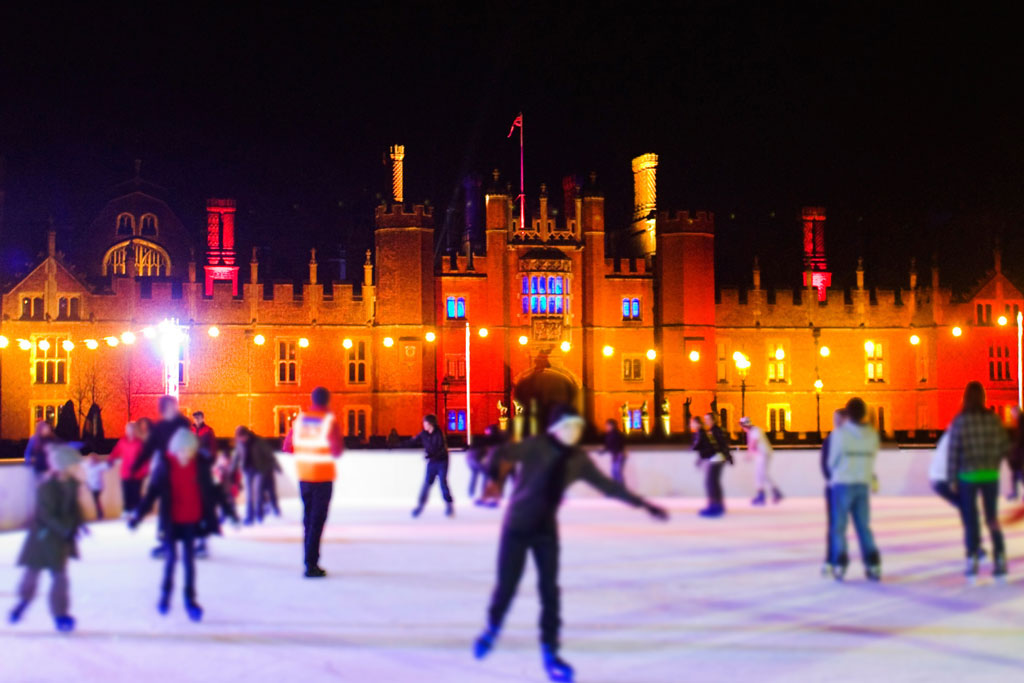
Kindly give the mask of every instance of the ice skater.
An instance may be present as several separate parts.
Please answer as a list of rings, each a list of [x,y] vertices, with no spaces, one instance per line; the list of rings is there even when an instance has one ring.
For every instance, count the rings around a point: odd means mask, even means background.
[[[19,622],[35,595],[40,574],[44,569],[50,572],[52,581],[49,599],[51,612],[58,631],[69,632],[74,629],[75,620],[69,613],[70,602],[67,564],[68,558],[78,558],[76,538],[84,523],[78,500],[79,484],[69,470],[81,461],[81,454],[72,447],[50,442],[45,447],[45,456],[48,466],[37,489],[35,514],[17,562],[25,568],[17,590],[18,602],[8,616],[11,624]]]
[[[972,381],[965,388],[961,412],[955,417],[949,428],[949,455],[946,481],[959,498],[959,506],[964,532],[966,555],[965,575],[971,584],[976,580],[979,569],[981,539],[977,500],[981,497],[985,520],[991,538],[993,555],[993,575],[998,580],[1003,580],[1007,572],[1007,564],[1004,538],[998,517],[999,477],[1001,464],[1009,449],[1009,441],[1006,431],[998,417],[987,409],[985,389],[980,382]]]
[[[553,409],[546,434],[532,437],[518,444],[509,444],[498,451],[490,464],[492,476],[498,480],[517,466],[515,485],[502,527],[498,555],[497,582],[491,597],[486,628],[474,643],[474,654],[479,659],[487,655],[494,646],[523,572],[528,554],[533,555],[538,571],[542,613],[540,618],[542,659],[547,674],[552,681],[573,681],[573,668],[559,657],[560,612],[558,510],[566,488],[576,480],[584,480],[604,494],[645,510],[657,519],[665,520],[669,516],[664,509],[645,500],[604,475],[585,452],[578,447],[585,425],[584,419],[569,406],[557,406]]]
[[[89,453],[83,464],[84,476],[87,487],[93,499],[97,520],[104,520],[104,512],[101,499],[104,488],[104,479],[105,473],[110,467],[109,461],[96,453]]]
[[[724,495],[721,480],[725,465],[732,462],[732,457],[728,447],[728,440],[714,422],[713,416],[709,413],[702,422],[698,417],[692,417],[690,425],[693,436],[692,448],[698,455],[696,465],[705,469],[705,487],[707,498],[707,506],[698,513],[704,517],[719,517],[725,514]]]
[[[828,449],[828,464],[830,480],[832,520],[831,525],[831,538],[832,552],[830,560],[833,577],[838,581],[844,580],[849,562],[847,551],[847,527],[851,516],[856,530],[867,578],[872,581],[881,580],[881,559],[870,525],[870,490],[874,476],[874,464],[879,446],[878,432],[866,422],[867,408],[862,398],[854,397],[847,402],[845,409],[846,417],[842,425],[830,434]]]
[[[129,527],[134,530],[159,497],[158,523],[165,546],[163,554],[165,564],[157,610],[165,616],[169,611],[178,543],[182,545],[182,560],[184,575],[184,603],[189,619],[198,622],[202,618],[203,610],[196,600],[195,560],[197,540],[211,534],[220,534],[217,506],[219,495],[212,476],[210,459],[199,455],[199,439],[189,428],[182,428],[172,435],[165,454],[154,466],[148,489],[139,507],[129,520]]]
[[[1014,501],[1018,499],[1018,484],[1024,483],[1024,414],[1019,406],[1015,404],[1011,407],[1011,413],[1013,424],[1013,441],[1008,457],[1008,464],[1011,478],[1010,489],[1007,495],[1007,500]]]
[[[446,504],[446,516],[450,517],[454,516],[454,505],[447,478],[449,457],[445,436],[438,423],[436,416],[429,414],[423,418],[423,430],[416,436],[404,442],[400,447],[407,448],[423,447],[427,462],[425,478],[420,491],[417,505],[412,512],[412,517],[419,517],[425,506],[434,480],[438,479],[443,499]]]
[[[605,428],[603,452],[611,455],[611,475],[613,480],[624,485],[624,470],[627,457],[625,436],[619,427],[618,421],[614,419],[607,419]]]
[[[770,489],[773,503],[778,504],[783,499],[783,495],[771,476],[770,471],[773,449],[770,441],[762,429],[754,424],[749,417],[745,416],[738,421],[746,435],[747,451],[747,457],[754,460],[757,493],[751,504],[755,506],[763,506],[766,501],[766,491]]]
[[[825,527],[826,545],[825,557],[822,567],[821,573],[823,577],[832,578],[832,567],[832,504],[830,480],[829,449],[833,434],[844,424],[846,417],[845,409],[836,409],[833,414],[833,429],[823,441],[820,453],[820,466],[824,481],[824,498],[827,522]]]
[[[139,434],[137,423],[129,421],[125,426],[123,437],[117,441],[109,457],[109,462],[113,464],[119,461],[122,496],[122,514],[126,518],[136,509],[141,499],[142,485],[148,473],[148,466],[133,474],[132,469],[134,463],[141,453],[144,443]]]
[[[327,572],[319,566],[321,537],[328,515],[336,472],[335,460],[343,453],[343,440],[336,417],[330,410],[331,394],[325,387],[316,387],[311,394],[311,407],[296,416],[282,446],[283,452],[294,453],[301,497],[303,502],[304,560],[306,578],[324,578]]]

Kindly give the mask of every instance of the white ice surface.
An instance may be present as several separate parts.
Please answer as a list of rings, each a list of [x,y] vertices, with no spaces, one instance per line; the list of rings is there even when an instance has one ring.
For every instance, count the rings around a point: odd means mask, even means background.
[[[885,580],[880,586],[864,582],[858,562],[844,586],[818,578],[824,545],[821,500],[786,500],[781,507],[757,510],[735,500],[726,519],[708,521],[694,517],[695,501],[669,501],[675,516],[668,524],[656,524],[637,511],[608,501],[572,500],[562,510],[563,651],[583,682],[746,681],[1008,681],[1024,672],[1024,600],[1018,566],[1011,563],[1011,583],[1002,587],[987,579],[968,589],[961,578],[960,532],[952,510],[936,499],[875,499],[875,527],[884,556]],[[492,578],[500,513],[460,506],[456,520],[445,519],[435,496],[421,520],[410,520],[406,506],[351,507],[336,499],[324,544],[325,581],[302,579],[297,501],[286,501],[285,518],[213,539],[211,558],[199,563],[199,597],[207,612],[201,625],[186,620],[176,591],[172,614],[162,618],[155,610],[160,564],[148,558],[155,529],[148,523],[132,535],[118,522],[99,523],[82,543],[83,559],[71,565],[73,612],[80,626],[71,637],[54,633],[45,601],[48,579],[21,625],[0,624],[0,681],[240,681],[497,682],[542,680],[535,635],[538,610],[533,569],[529,567],[496,651],[482,663],[470,658],[470,642],[481,628]],[[0,603],[8,610],[19,571],[12,565],[24,533],[0,533]],[[1010,554],[1022,547],[1021,529],[1009,532]]]

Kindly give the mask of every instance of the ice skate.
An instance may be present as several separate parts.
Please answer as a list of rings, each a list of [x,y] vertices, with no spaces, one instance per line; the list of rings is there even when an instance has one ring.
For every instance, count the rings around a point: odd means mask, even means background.
[[[993,576],[998,583],[1005,583],[1008,570],[1007,561],[1004,554],[996,554],[994,557]]]
[[[491,651],[498,636],[498,630],[493,628],[487,628],[475,641],[473,651],[476,659],[483,659]]]
[[[421,515],[423,510],[423,506],[418,506],[412,510],[411,515],[413,518],[417,518]]]
[[[881,566],[878,564],[873,564],[866,567],[865,572],[866,577],[869,581],[876,582],[881,582]]]
[[[751,501],[751,505],[756,506],[764,506],[766,502],[766,498],[764,490],[759,490],[757,494]]]
[[[968,585],[972,586],[976,584],[979,571],[979,560],[977,556],[973,556],[966,559],[965,575]]]
[[[20,601],[10,612],[8,618],[10,624],[15,624],[20,621],[29,603],[25,601]]]
[[[561,683],[571,683],[574,679],[574,671],[572,667],[558,656],[556,649],[545,644],[542,648],[542,654],[544,666],[550,681]]]
[[[64,633],[68,633],[73,631],[75,627],[75,619],[69,615],[64,615],[55,618],[55,626],[58,631]]]
[[[160,598],[157,607],[158,612],[162,615],[166,615],[169,613],[170,603],[170,596],[165,595]]]
[[[186,604],[186,609],[189,619],[194,622],[198,622],[201,621],[203,614],[203,608],[193,601],[188,601]]]
[[[832,576],[835,581],[840,582],[844,581],[846,572],[846,566],[842,565],[832,565]]]
[[[446,516],[450,518],[455,516],[455,512],[453,503],[448,503],[446,507],[446,513],[445,511]]]
[[[325,578],[327,574],[326,571],[318,566],[315,567],[307,568],[304,574],[305,578]]]
[[[773,504],[778,504],[782,501],[784,497],[781,491],[777,488],[773,488],[772,495],[772,500]]]

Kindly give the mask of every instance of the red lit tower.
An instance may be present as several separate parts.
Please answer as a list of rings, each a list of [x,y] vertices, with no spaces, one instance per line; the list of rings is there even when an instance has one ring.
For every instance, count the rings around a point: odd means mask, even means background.
[[[826,213],[824,207],[803,207],[802,212],[804,263],[804,286],[812,286],[817,289],[819,301],[825,301],[828,288],[831,284],[831,273],[827,269],[827,264],[825,248],[825,227]]]
[[[207,200],[207,240],[206,263],[204,267],[206,296],[213,296],[214,281],[231,281],[233,297],[238,295],[238,274],[239,268],[236,261],[234,230],[236,207],[235,200],[212,198]]]

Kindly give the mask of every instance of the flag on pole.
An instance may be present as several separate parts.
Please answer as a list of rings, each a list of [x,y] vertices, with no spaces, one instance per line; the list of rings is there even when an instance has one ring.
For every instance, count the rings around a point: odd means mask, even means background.
[[[509,139],[513,134],[516,127],[522,128],[523,123],[522,118],[522,113],[520,113],[513,122],[508,135]]]

